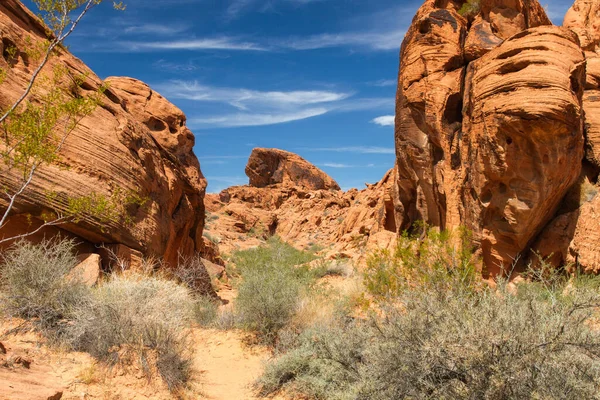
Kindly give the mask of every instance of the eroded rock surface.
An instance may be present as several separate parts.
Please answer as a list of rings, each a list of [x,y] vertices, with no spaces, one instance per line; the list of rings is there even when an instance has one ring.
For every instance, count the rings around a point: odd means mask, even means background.
[[[266,237],[275,234],[298,248],[308,248],[325,245],[327,254],[345,257],[351,257],[359,260],[366,255],[368,250],[379,248],[394,248],[396,238],[398,209],[396,178],[396,171],[392,168],[381,181],[360,191],[355,189],[346,192],[322,189],[313,190],[307,189],[301,180],[296,186],[290,181],[265,187],[237,186],[226,189],[219,194],[210,194],[206,196],[207,210],[207,236],[217,243],[222,253],[228,253],[239,248],[243,249],[259,245]],[[327,182],[333,180],[326,175],[321,178]],[[254,162],[251,155],[249,165]],[[250,170],[249,175],[253,174],[255,170]]]
[[[466,226],[473,230],[485,267],[485,275],[496,274],[519,259],[555,214],[564,197],[580,175],[584,150],[584,88],[596,88],[594,71],[589,69],[586,87],[586,59],[576,34],[567,29],[553,26],[538,2],[530,1],[482,0],[478,15],[464,16],[457,13],[463,2],[431,1],[424,3],[417,13],[402,45],[396,109],[396,143],[400,202],[399,230],[408,229],[418,220],[446,229]],[[590,24],[590,18],[573,18]],[[591,110],[596,105],[591,103],[585,107]]]
[[[274,149],[255,148],[252,152],[246,167],[246,175],[249,177],[250,185],[255,187],[262,188],[272,185],[279,184],[285,186],[303,188],[309,190],[340,190],[339,186],[334,180],[321,170],[301,157],[296,154],[282,150]]]
[[[68,136],[62,149],[60,162],[46,166],[39,170],[30,186],[17,201],[13,218],[17,221],[21,215],[30,214],[35,217],[50,209],[64,209],[67,197],[87,196],[94,192],[109,197],[117,190],[126,194],[133,193],[146,201],[143,205],[133,204],[126,209],[127,218],[103,222],[86,215],[80,223],[63,225],[47,233],[66,232],[89,244],[105,243],[120,244],[147,256],[157,256],[174,265],[179,256],[190,256],[203,248],[202,233],[204,218],[203,200],[206,184],[192,150],[195,138],[185,125],[185,117],[182,112],[142,82],[128,78],[111,78],[107,80],[109,86],[102,98],[102,104],[80,122],[74,131]],[[0,60],[0,67],[9,73],[0,88],[0,109],[12,104],[23,91],[36,63],[25,54],[29,39],[33,47],[44,38],[44,30],[39,20],[16,0],[5,0],[0,5],[0,36],[3,49],[13,45],[18,50],[17,57],[12,59],[5,50]],[[60,48],[44,70],[49,73],[57,66],[64,66],[69,73],[60,78],[64,88],[72,88],[74,95],[86,95],[94,92],[104,84],[82,61]],[[0,176],[0,181],[13,192],[16,186],[15,175]],[[14,224],[9,224],[0,236],[12,235],[21,232]],[[85,76],[84,81],[74,88],[71,76]],[[59,193],[54,199],[45,195],[48,191]],[[0,201],[0,209],[6,208],[4,195]]]

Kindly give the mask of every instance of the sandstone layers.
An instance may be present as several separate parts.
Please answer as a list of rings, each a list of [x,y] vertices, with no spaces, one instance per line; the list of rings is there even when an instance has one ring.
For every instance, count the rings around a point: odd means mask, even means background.
[[[267,186],[281,184],[285,186],[294,186],[310,190],[340,190],[339,185],[329,176],[315,166],[294,153],[276,149],[254,148],[249,159],[245,170],[251,186],[262,188]]]
[[[203,249],[204,197],[206,182],[200,170],[199,163],[192,151],[194,137],[185,124],[185,114],[142,82],[129,78],[108,78],[108,87],[101,100],[102,104],[80,122],[64,143],[59,162],[40,169],[29,188],[17,200],[11,223],[0,235],[5,236],[30,230],[32,226],[23,222],[25,213],[38,217],[43,210],[64,209],[66,196],[77,197],[98,193],[109,197],[116,190],[126,193],[134,193],[146,200],[143,205],[132,205],[127,208],[127,218],[104,223],[88,216],[76,224],[67,224],[48,232],[74,236],[93,250],[92,244],[104,243],[121,245],[113,248],[119,253],[127,252],[163,258],[167,263],[175,264],[179,256],[190,256]],[[40,21],[17,0],[5,0],[0,3],[0,68],[8,71],[8,75],[0,87],[0,110],[12,104],[23,92],[36,65],[26,53],[27,46],[36,46],[44,37],[44,28]],[[57,64],[66,67],[68,73],[61,77],[61,86],[72,87],[71,77],[82,75],[86,78],[73,93],[84,96],[95,91],[104,83],[85,64],[63,49],[59,49],[44,70],[50,73]],[[8,186],[9,192],[16,189],[15,175],[8,174],[0,177],[1,184]],[[17,57],[10,57],[8,47],[17,48]],[[52,199],[45,195],[50,190],[59,195]],[[0,201],[0,210],[7,208],[4,196]]]
[[[535,1],[505,0],[481,0],[478,15],[460,15],[462,2],[427,0],[418,11],[402,45],[397,97],[395,131],[400,205],[399,230],[410,229],[417,219],[442,228],[466,226],[474,232],[487,274],[495,274],[519,260],[531,258],[530,248],[551,220],[567,212],[590,213],[589,206],[568,206],[570,193],[584,181],[593,186],[598,177],[598,119],[595,110],[598,105],[597,37],[598,1],[577,1],[565,18],[565,27],[552,26],[542,7]],[[561,226],[578,222],[573,213]],[[594,228],[580,228],[583,236],[589,237]],[[583,247],[570,243],[572,251]]]
[[[310,163],[295,154],[275,149],[254,149],[249,159],[246,172],[250,179],[250,185],[230,187],[217,195],[208,194],[206,198],[208,216],[206,229],[209,237],[218,242],[221,252],[228,253],[235,249],[256,246],[267,236],[275,234],[297,247],[302,248],[324,246],[328,254],[360,260],[370,250],[378,248],[394,248],[397,226],[395,171],[391,169],[381,181],[361,191],[354,189],[344,192],[337,190],[338,186],[330,177]],[[264,175],[258,176],[256,165],[268,164],[277,159],[278,171],[295,171],[290,175],[292,179],[284,179],[263,188],[263,182],[272,178],[271,169],[262,169]]]

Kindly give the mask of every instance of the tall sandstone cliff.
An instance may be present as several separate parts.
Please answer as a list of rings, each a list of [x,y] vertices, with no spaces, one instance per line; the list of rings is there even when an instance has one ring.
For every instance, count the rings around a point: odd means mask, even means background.
[[[24,214],[39,216],[44,210],[65,208],[65,195],[75,197],[96,193],[109,196],[116,190],[135,193],[146,200],[145,205],[128,207],[129,221],[122,220],[105,223],[88,216],[76,224],[66,224],[45,233],[50,234],[60,232],[64,235],[75,237],[92,249],[96,243],[117,244],[141,255],[162,257],[167,263],[174,264],[179,256],[190,256],[203,248],[202,233],[204,222],[204,197],[206,184],[197,159],[193,153],[194,137],[185,124],[186,117],[180,110],[142,82],[128,78],[110,78],[106,80],[109,88],[103,95],[102,104],[80,122],[62,147],[60,162],[40,169],[29,188],[18,199],[10,222],[0,236],[16,234],[29,230],[39,222],[26,220]],[[0,86],[0,109],[4,109],[22,94],[36,65],[30,60],[25,51],[44,39],[44,28],[38,19],[17,0],[3,0],[0,5],[0,68],[8,71],[7,79]],[[66,67],[69,73],[64,75],[62,85],[69,86],[69,76],[85,75],[85,81],[79,85],[79,94],[93,93],[104,83],[82,62],[64,49],[59,49],[57,55],[52,57],[45,70],[50,72],[57,64]],[[0,182],[12,192],[15,187],[14,175],[0,176]],[[11,58],[7,49],[14,46],[18,51],[17,57]],[[0,198],[0,211],[6,208],[6,198]],[[45,195],[50,190],[60,195],[52,198]]]
[[[599,0],[576,1],[565,17],[564,27],[553,26],[538,1],[506,0],[481,0],[478,15],[461,15],[462,1],[427,0],[418,11],[402,45],[397,95],[395,135],[400,203],[399,230],[409,229],[418,219],[442,228],[465,226],[473,230],[487,274],[496,274],[516,261],[532,259],[532,246],[548,255],[556,251],[565,254],[555,262],[584,261],[576,253],[585,247],[585,269],[600,270],[600,253],[590,255],[591,245],[581,241],[598,239],[600,226],[590,226],[595,201],[581,203],[582,186],[591,187],[592,199],[600,165],[600,122],[598,118],[600,73],[598,16]],[[578,214],[589,216],[583,222]]]

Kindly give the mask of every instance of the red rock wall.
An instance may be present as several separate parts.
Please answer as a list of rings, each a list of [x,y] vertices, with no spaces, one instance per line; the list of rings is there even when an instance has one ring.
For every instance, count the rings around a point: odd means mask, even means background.
[[[204,210],[203,201],[206,184],[197,160],[192,151],[194,136],[185,126],[185,117],[182,112],[143,83],[130,78],[111,78],[101,104],[91,115],[84,118],[68,138],[61,152],[60,162],[41,169],[26,192],[17,200],[15,215],[29,213],[35,215],[46,209],[64,207],[64,199],[49,200],[44,194],[49,190],[75,197],[88,195],[93,192],[109,196],[117,188],[125,192],[134,192],[148,200],[142,207],[133,206],[128,209],[132,223],[117,221],[104,224],[88,216],[79,223],[64,225],[60,228],[89,243],[120,243],[147,256],[157,256],[172,264],[177,262],[178,254],[186,256],[202,249],[202,231],[204,223]],[[7,78],[0,88],[0,108],[5,108],[21,95],[35,66],[24,53],[28,36],[34,45],[43,39],[43,31],[38,20],[16,0],[3,0],[0,4],[0,38],[3,45],[14,44],[20,51],[16,64],[9,70],[5,51],[0,60],[0,67],[9,71]],[[65,65],[73,76],[84,74],[88,77],[81,86],[81,94],[92,93],[104,83],[83,62],[61,48],[44,70],[50,72],[55,65]],[[1,183],[14,190],[15,180],[12,174],[0,176]],[[1,235],[18,233],[10,226]],[[0,211],[7,206],[3,197],[0,201]],[[69,85],[68,78],[64,77],[63,85]]]

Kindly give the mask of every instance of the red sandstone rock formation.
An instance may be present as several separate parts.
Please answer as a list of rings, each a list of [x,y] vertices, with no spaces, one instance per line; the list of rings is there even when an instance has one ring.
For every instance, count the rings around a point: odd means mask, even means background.
[[[297,184],[289,180],[266,187],[238,186],[226,189],[218,195],[206,195],[208,213],[206,230],[209,237],[218,242],[221,252],[228,253],[237,248],[245,248],[259,245],[266,236],[275,234],[299,248],[308,248],[314,245],[325,246],[328,254],[361,259],[369,250],[377,248],[393,248],[396,240],[398,205],[395,181],[396,171],[391,169],[381,181],[360,191],[353,189],[345,193],[337,190],[307,189],[306,180],[299,180]],[[319,182],[334,182],[324,173],[319,171]],[[303,160],[303,170],[313,171],[317,168]],[[256,164],[256,149],[249,160],[249,166]],[[292,160],[302,159],[294,154],[283,152]],[[266,177],[255,176],[256,180],[267,180],[271,175],[265,172]],[[246,168],[248,175],[257,173],[255,168]]]
[[[246,173],[252,186],[260,188],[278,184],[285,186],[303,188],[309,190],[340,190],[339,186],[334,180],[321,170],[301,157],[293,153],[277,149],[254,148],[251,154],[246,169]]]
[[[533,251],[555,266],[564,266],[571,270],[578,268],[586,272],[600,273],[600,248],[598,244],[600,233],[600,201],[598,183],[598,175],[600,167],[600,58],[598,54],[600,41],[600,30],[598,29],[600,21],[600,0],[577,0],[565,15],[563,26],[570,29],[577,34],[586,59],[586,73],[583,97],[583,106],[585,114],[584,134],[585,138],[585,157],[582,163],[583,169],[580,179],[563,202],[563,205],[553,220],[544,230],[533,247]]]
[[[396,112],[396,142],[401,210],[399,229],[407,229],[418,219],[445,229],[465,225],[473,230],[488,274],[495,274],[527,253],[532,242],[555,214],[562,200],[580,175],[584,150],[584,108],[592,110],[595,104],[585,104],[584,88],[596,89],[593,69],[589,70],[586,87],[586,61],[577,36],[567,29],[552,26],[542,7],[535,1],[481,0],[479,14],[467,17],[458,14],[462,1],[426,1],[417,13],[402,45]],[[584,31],[590,18],[571,16]],[[588,157],[593,158],[593,145],[588,144]]]
[[[54,231],[67,232],[89,244],[102,243],[115,243],[124,245],[147,256],[157,256],[172,264],[176,263],[179,255],[190,256],[203,248],[202,233],[204,222],[204,209],[203,200],[206,184],[192,150],[195,138],[185,125],[185,117],[182,112],[143,83],[129,78],[111,78],[107,80],[110,86],[102,99],[102,104],[90,115],[84,118],[68,138],[61,152],[60,163],[49,165],[41,169],[26,192],[18,198],[13,218],[15,223],[8,226],[0,235],[4,237],[30,228],[18,226],[19,216],[30,213],[35,216],[47,209],[61,209],[64,205],[64,195],[51,200],[43,194],[50,190],[72,197],[88,195],[93,192],[109,196],[117,187],[124,192],[134,192],[148,201],[142,206],[132,206],[127,210],[132,221],[115,221],[105,224],[86,216],[80,223],[64,225]],[[40,21],[17,0],[5,0],[0,3],[0,55],[0,67],[8,71],[7,78],[0,87],[0,108],[3,109],[22,94],[35,65],[25,53],[28,37],[33,47],[44,38],[44,28]],[[104,83],[85,64],[63,49],[59,49],[44,70],[51,71],[57,64],[66,67],[69,72],[62,83],[67,87],[70,74],[74,76],[83,74],[87,77],[78,90],[83,95],[97,90]],[[15,46],[18,50],[17,60],[7,60],[6,46]],[[14,189],[15,181],[10,174],[0,177],[2,184]],[[0,199],[0,210],[6,207],[5,198]],[[8,69],[8,61],[15,65]]]

